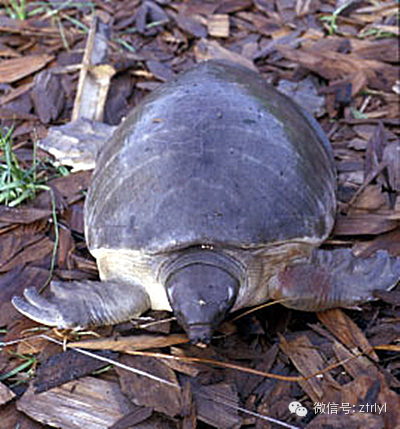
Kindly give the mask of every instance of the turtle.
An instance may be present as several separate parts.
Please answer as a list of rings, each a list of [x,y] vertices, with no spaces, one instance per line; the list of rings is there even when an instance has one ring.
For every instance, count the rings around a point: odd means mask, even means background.
[[[100,150],[84,206],[85,239],[99,269],[99,281],[51,282],[50,297],[44,298],[33,287],[25,289],[23,297],[13,297],[12,303],[24,315],[46,325],[67,329],[116,324],[140,316],[149,309],[171,311],[193,344],[208,344],[219,325],[231,312],[278,299],[286,307],[304,311],[320,311],[334,307],[355,308],[361,303],[374,299],[374,290],[389,290],[400,278],[400,259],[381,249],[367,258],[356,257],[349,248],[320,248],[333,229],[337,205],[337,182],[332,149],[329,140],[316,120],[300,106],[266,82],[259,73],[244,66],[221,60],[210,60],[202,62],[156,89],[133,109]]]

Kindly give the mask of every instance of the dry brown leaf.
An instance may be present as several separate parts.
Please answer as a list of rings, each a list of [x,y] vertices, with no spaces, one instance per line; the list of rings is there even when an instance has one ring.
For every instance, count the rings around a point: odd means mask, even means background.
[[[15,397],[15,394],[2,383],[0,383],[0,405],[3,405],[8,402]]]
[[[400,49],[399,51],[397,40],[393,38],[387,39],[373,40],[371,41],[367,40],[351,39],[350,41],[352,48],[352,53],[357,56],[364,59],[368,59],[380,61],[384,61],[392,63],[398,63],[400,60]]]
[[[241,10],[246,9],[253,5],[251,0],[225,0],[227,1],[220,2],[220,3],[217,7],[217,9],[213,12],[218,13],[230,13],[237,12]]]
[[[327,365],[317,349],[315,348],[306,335],[301,335],[291,341],[287,340],[280,334],[280,346],[283,351],[291,360],[299,372],[306,378],[318,372],[322,372]],[[313,402],[321,402],[322,399],[326,399],[326,390],[323,385],[321,378],[314,377],[307,380],[300,380],[299,383],[305,392],[306,392]],[[324,373],[323,377],[330,386],[335,386],[335,388],[339,390],[340,388],[339,384],[335,381],[329,373]]]
[[[175,74],[169,66],[165,63],[161,63],[160,61],[153,60],[149,60],[145,63],[150,72],[158,79],[164,82],[170,81],[174,78]]]
[[[238,63],[243,65],[246,67],[256,71],[257,69],[252,61],[237,53],[229,50],[223,47],[215,40],[201,39],[197,44],[195,48],[195,52],[196,58],[198,62],[211,59],[222,59]]]
[[[67,345],[72,348],[78,347],[87,349],[102,350],[106,349],[116,351],[127,352],[137,350],[143,350],[155,348],[166,347],[179,344],[188,343],[189,341],[186,335],[182,334],[172,334],[168,335],[139,335],[116,338],[104,338],[91,340],[87,340],[70,343]]]
[[[3,206],[0,206],[0,226],[3,226],[7,224],[27,224],[32,223],[38,220],[50,218],[51,214],[50,210],[31,208],[33,207],[25,207],[11,208]]]
[[[331,309],[322,312],[318,312],[317,315],[319,319],[327,329],[347,347],[352,351],[359,352],[360,350],[376,362],[379,361],[378,357],[362,331],[341,309]]]
[[[27,247],[7,262],[3,263],[0,263],[0,272],[5,272],[11,270],[13,267],[30,262],[40,260],[46,256],[51,254],[54,248],[54,244],[48,237],[44,237]]]
[[[364,242],[358,243],[353,247],[353,252],[361,257],[368,257],[380,249],[386,250],[394,256],[400,256],[400,227],[387,233],[380,235],[373,240]]]
[[[50,25],[46,27],[39,21],[30,21],[15,19],[5,16],[0,16],[0,31],[2,32],[16,34],[46,36],[53,36],[59,39],[60,34],[57,28]]]
[[[205,27],[202,23],[202,17],[196,14],[188,14],[180,12],[175,18],[176,22],[180,29],[188,33],[194,37],[202,38],[207,36],[207,31]]]
[[[176,374],[173,370],[166,365],[163,361],[145,356],[135,356],[121,355],[118,360],[121,364],[150,374],[163,380],[168,381],[169,384],[161,383],[146,377],[116,366],[122,391],[131,401],[137,405],[149,407],[153,408],[170,416],[174,416],[180,413],[181,407],[181,391]]]
[[[103,429],[109,427],[134,408],[122,393],[118,383],[91,377],[85,377],[67,383],[61,386],[42,393],[36,394],[32,385],[17,403],[17,408],[37,421],[66,429]]]
[[[0,98],[0,105],[2,105],[8,103],[22,95],[27,92],[34,86],[34,82],[33,81],[21,85],[17,87],[18,88],[12,90],[8,93]]]
[[[333,234],[339,236],[371,235],[378,235],[395,229],[398,225],[398,221],[392,218],[393,211],[387,210],[388,211],[380,210],[379,212],[371,213],[363,213],[355,212],[345,216],[339,214],[336,218]]]
[[[360,376],[367,375],[377,377],[379,371],[377,369],[376,365],[369,359],[365,356],[361,356],[357,353],[355,354],[350,351],[343,345],[336,340],[333,345],[333,350],[339,362],[341,362],[346,371],[351,377],[355,379]]]
[[[363,79],[366,79],[365,84],[368,83],[372,87],[390,92],[398,76],[398,71],[396,67],[376,60],[365,60],[355,55],[342,53],[326,50],[315,50],[311,47],[296,49],[282,45],[277,45],[277,48],[283,56],[311,70],[325,78],[331,80],[337,80],[348,79],[352,77],[351,81],[355,84],[352,93],[353,97],[364,85]],[[362,84],[356,83],[361,79]]]
[[[43,68],[47,64],[54,58],[52,55],[43,54],[39,55],[31,55],[13,59],[5,60],[0,63],[0,83],[12,83],[21,79]]]

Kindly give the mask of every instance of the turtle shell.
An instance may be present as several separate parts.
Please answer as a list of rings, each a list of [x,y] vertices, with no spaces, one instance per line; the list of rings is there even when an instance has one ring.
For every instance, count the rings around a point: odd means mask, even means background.
[[[304,241],[317,245],[326,238],[332,228],[335,209],[335,175],[330,144],[316,121],[290,99],[263,81],[260,75],[244,67],[221,61],[207,61],[154,91],[134,109],[116,131],[98,158],[85,206],[86,239],[91,250],[100,248],[138,250],[152,254],[198,245],[208,245],[239,248],[257,248],[289,240]]]

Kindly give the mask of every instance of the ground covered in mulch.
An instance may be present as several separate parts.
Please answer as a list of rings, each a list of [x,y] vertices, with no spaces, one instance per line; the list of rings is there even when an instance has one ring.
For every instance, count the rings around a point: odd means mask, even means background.
[[[40,289],[52,278],[62,280],[97,279],[96,263],[86,249],[83,232],[83,203],[91,171],[68,173],[68,169],[56,167],[51,156],[35,144],[46,136],[49,127],[70,122],[88,32],[94,11],[109,31],[107,64],[113,68],[103,121],[116,125],[147,93],[197,62],[212,58],[228,59],[259,71],[266,80],[293,94],[318,119],[332,142],[338,173],[339,208],[335,228],[326,246],[350,246],[357,255],[366,256],[381,248],[400,257],[400,227],[399,94],[400,90],[398,6],[395,1],[276,0],[178,1],[34,1],[4,1],[0,7],[0,116],[2,136],[0,151],[0,322],[2,347],[0,357],[0,428],[183,428],[388,428],[400,428],[400,346],[400,290],[384,293],[379,301],[363,305],[361,311],[333,310],[317,314],[292,311],[275,304],[225,322],[208,348],[191,346],[168,313],[146,313],[147,319],[79,335],[56,332],[36,324],[17,313],[9,301],[30,285]],[[142,370],[153,377],[138,374],[135,370]]]

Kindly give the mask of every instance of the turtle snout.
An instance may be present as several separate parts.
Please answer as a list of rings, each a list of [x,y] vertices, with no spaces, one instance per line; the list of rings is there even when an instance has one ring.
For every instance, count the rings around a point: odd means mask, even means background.
[[[235,302],[239,285],[238,280],[232,275],[223,269],[215,266],[201,263],[193,263],[182,268],[171,274],[166,282],[166,289],[168,298],[178,322],[185,330],[190,339],[193,344],[206,344],[210,343],[214,329],[220,324],[229,312]]]
[[[210,344],[212,338],[213,332],[213,327],[208,324],[194,324],[187,327],[186,331],[189,337],[190,341],[193,345],[204,346]]]

